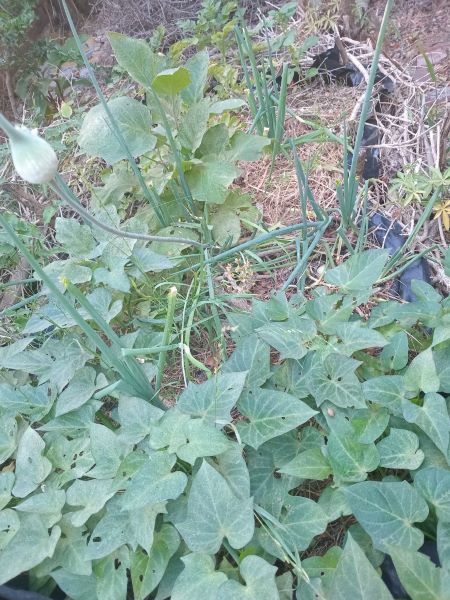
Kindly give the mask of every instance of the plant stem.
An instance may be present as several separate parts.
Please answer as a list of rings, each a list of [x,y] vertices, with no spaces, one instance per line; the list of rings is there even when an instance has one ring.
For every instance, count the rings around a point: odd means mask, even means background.
[[[170,288],[168,295],[168,303],[165,327],[164,330],[162,344],[163,347],[168,346],[171,338],[176,301],[177,292],[177,288],[174,286]],[[160,393],[161,384],[167,355],[167,350],[162,350],[159,357],[155,385],[156,394]]]

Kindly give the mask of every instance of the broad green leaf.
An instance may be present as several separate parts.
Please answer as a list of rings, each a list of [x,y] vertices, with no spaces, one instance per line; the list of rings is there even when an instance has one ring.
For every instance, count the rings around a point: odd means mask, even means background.
[[[10,509],[7,509],[0,511],[0,552],[2,552],[19,530],[20,526],[20,520],[18,514],[14,510]]]
[[[177,94],[191,83],[191,76],[189,70],[184,67],[177,67],[175,68],[167,69],[159,72],[153,79],[151,85],[152,89],[157,93],[173,95]]]
[[[201,143],[204,135],[207,129],[209,114],[209,101],[205,99],[192,105],[184,116],[179,132],[178,139],[182,146],[193,153],[197,150]]]
[[[207,50],[202,50],[193,56],[186,62],[185,66],[190,75],[190,82],[188,86],[180,92],[183,99],[187,104],[192,105],[200,101],[203,97],[204,90],[207,80],[208,75],[209,57]]]
[[[403,369],[408,363],[408,337],[405,331],[400,331],[394,335],[387,345],[385,346],[380,354],[380,358],[384,368],[387,370],[393,370],[397,371]]]
[[[405,384],[407,389],[416,392],[438,392],[440,385],[439,378],[437,373],[432,350],[429,348],[419,354],[413,359],[405,373]]]
[[[15,482],[12,492],[14,496],[21,498],[25,497],[36,489],[47,477],[51,473],[52,466],[49,460],[42,455],[45,448],[45,443],[37,432],[30,427],[28,427],[23,434],[19,442],[16,459]]]
[[[82,225],[75,219],[69,219],[57,217],[55,221],[56,237],[57,241],[63,245],[70,256],[78,257],[87,259],[92,257],[93,251],[96,245],[96,243],[90,228],[86,225]]]
[[[14,482],[15,477],[13,472],[8,471],[0,472],[0,510],[4,508],[9,502],[11,498],[12,489]]]
[[[176,452],[180,459],[193,465],[198,458],[209,456],[217,456],[231,448],[232,442],[227,438],[223,432],[199,419],[187,421],[184,430],[186,437],[186,442],[179,447]]]
[[[215,571],[214,559],[206,554],[198,553],[193,553],[183,557],[184,569],[177,578],[171,594],[171,600],[180,600],[209,599],[218,598],[218,591],[227,579],[226,575],[219,571]]]
[[[92,278],[92,271],[90,267],[79,265],[73,258],[65,260],[56,260],[46,265],[43,269],[44,273],[51,279],[61,292],[65,291],[64,285],[63,281],[67,280],[74,284],[88,283]],[[37,272],[33,274],[38,278]],[[44,291],[46,288],[44,285]]]
[[[233,211],[222,205],[218,209],[210,218],[210,223],[212,226],[213,239],[220,245],[229,244],[233,245],[237,243],[241,235],[241,224],[239,216]]]
[[[350,526],[346,533],[345,540],[346,540],[349,534],[363,551],[373,567],[378,568],[382,564],[386,554],[374,548],[370,535],[363,529],[359,523],[355,523]]]
[[[437,545],[439,558],[443,568],[450,572],[450,522],[445,523],[442,521],[438,521],[437,528]]]
[[[178,410],[178,407],[174,407],[166,412],[164,416],[157,423],[151,427],[151,432],[149,442],[150,447],[155,450],[166,449],[168,453],[174,453],[182,445],[186,443],[186,434],[184,429],[186,424],[190,419],[189,415],[184,414]]]
[[[287,571],[276,577],[276,584],[279,595],[279,600],[292,600],[295,588],[294,583],[294,577],[290,571]]]
[[[149,434],[153,424],[161,418],[164,413],[162,410],[157,408],[145,400],[134,397],[123,397],[119,399],[118,414],[118,420],[121,425],[119,432],[119,437],[127,443],[136,444]]]
[[[450,347],[444,347],[444,348],[436,350],[433,353],[434,360],[436,367],[437,372],[439,375],[440,384],[439,391],[442,393],[450,393]]]
[[[108,102],[108,107],[115,121],[132,156],[137,157],[155,148],[156,138],[151,131],[152,118],[150,110],[138,101],[127,97],[119,97]],[[114,132],[102,105],[97,105],[89,110],[86,114],[79,135],[78,142],[81,150],[88,155],[102,158],[110,165],[128,157],[127,153],[122,147]]]
[[[198,418],[208,424],[225,424],[231,421],[230,411],[236,404],[242,392],[246,379],[247,372],[229,372],[219,373],[201,384],[195,384],[190,382],[187,388],[183,391],[178,400],[177,407],[181,412]]]
[[[131,511],[171,499],[176,499],[183,491],[187,482],[187,478],[185,474],[180,471],[171,472],[176,462],[176,456],[165,451],[160,451],[149,454],[148,459],[134,476],[121,498],[121,506],[125,509]]]
[[[134,266],[128,271],[130,275],[138,278],[142,278],[142,274],[150,271],[157,272],[172,268],[173,263],[170,259],[147,248],[143,247],[134,247],[131,259]]]
[[[212,467],[205,460],[194,477],[188,498],[187,519],[183,522],[176,525],[178,529],[189,547],[193,552],[203,552],[212,554],[218,551],[225,537],[232,547],[238,549],[246,545],[252,537],[254,532],[253,499],[243,500],[235,496],[223,477]]]
[[[95,564],[94,571],[97,579],[96,590],[98,600],[123,600],[127,595],[128,579],[127,572],[130,566],[129,548],[123,547]]]
[[[411,401],[404,400],[402,405],[403,415],[406,421],[416,424],[434,443],[446,457],[449,446],[450,424],[450,419],[445,399],[439,394],[429,393],[424,396],[423,406],[419,406]]]
[[[212,466],[223,476],[234,495],[239,498],[246,499],[250,498],[250,481],[249,470],[242,454],[242,448],[235,443],[228,450],[215,457],[215,462],[211,462]]]
[[[234,162],[235,161],[251,161],[258,160],[261,156],[264,150],[272,142],[268,138],[252,134],[246,133],[242,131],[236,131],[230,139],[229,148],[224,152],[223,156],[226,161]]]
[[[382,406],[388,408],[391,413],[395,415],[402,415],[402,403],[405,398],[409,397],[405,389],[403,376],[385,376],[375,377],[364,382],[363,387],[363,393],[366,400]]]
[[[20,512],[31,513],[40,515],[43,522],[48,528],[50,528],[61,520],[63,506],[64,506],[66,496],[64,490],[55,490],[50,488],[49,490],[45,489],[41,492],[28,497],[27,499],[16,506],[15,509]]]
[[[360,322],[350,322],[337,325],[336,330],[337,336],[343,341],[338,347],[339,351],[347,356],[351,356],[355,351],[371,348],[378,348],[386,346],[387,342],[384,336],[377,331],[369,328],[367,325]]]
[[[48,529],[43,523],[38,515],[24,515],[20,520],[20,526],[17,532],[0,554],[0,585],[9,581],[21,573],[29,570],[39,564],[46,558],[52,556],[61,533],[60,527],[56,526],[48,534]]]
[[[52,558],[41,565],[48,572],[60,567],[70,570],[71,573],[83,576],[89,576],[92,572],[92,562],[87,558],[86,531],[85,527],[73,527],[68,519],[71,513],[65,514],[59,524],[61,528],[62,533]],[[39,567],[36,571],[36,576],[40,578]]]
[[[167,257],[178,257],[184,249],[188,248],[192,245],[188,243],[182,244],[174,244],[171,242],[151,242],[151,249],[155,252],[166,256]],[[198,240],[198,236],[196,232],[186,227],[170,226],[157,231],[157,235],[162,236],[177,236],[186,238],[194,241]]]
[[[331,466],[335,480],[342,482],[356,482],[366,480],[367,474],[377,468],[380,460],[378,452],[374,444],[363,444],[357,441],[354,431],[349,423],[346,420],[338,421],[336,416],[330,427],[330,431],[326,448],[328,460]]]
[[[116,490],[113,486],[111,481],[77,479],[67,491],[67,495],[66,499],[68,504],[79,509],[71,513],[70,520],[73,526],[78,527],[82,526],[90,517],[100,511],[108,500],[115,494]]]
[[[381,408],[376,405],[369,405],[368,409],[363,409],[354,411],[351,421],[352,426],[357,436],[357,440],[361,443],[366,444],[370,444],[380,437],[385,430],[389,422],[389,411],[385,408]]]
[[[237,343],[235,349],[229,359],[223,365],[221,371],[223,373],[239,372],[246,371],[247,373],[245,383],[247,387],[258,387],[264,384],[270,376],[270,350],[269,346],[260,340],[255,334],[244,338]]]
[[[368,291],[371,287],[380,277],[389,256],[387,250],[373,249],[361,253],[357,253],[352,256],[342,264],[332,269],[325,274],[325,281],[330,284],[336,286],[344,291],[352,293],[362,291]]]
[[[414,480],[414,486],[429,503],[433,505],[438,519],[444,522],[450,523],[450,470],[446,470],[441,468],[427,468],[416,474]]]
[[[14,342],[11,344],[0,347],[0,368],[14,368],[14,366],[7,366],[10,365],[14,365],[14,360],[16,356],[23,352],[26,348],[33,341],[34,337],[27,337]]]
[[[405,481],[399,482],[379,482],[371,481],[356,484],[347,488],[346,493],[353,512],[361,525],[371,537],[375,548],[389,553],[389,545],[395,545],[407,550],[416,550],[422,545],[424,537],[422,532],[414,527],[414,523],[424,521],[428,515],[428,507],[425,501],[411,485]]]
[[[258,448],[264,442],[293,429],[304,423],[317,413],[306,404],[292,396],[283,392],[257,388],[245,391],[238,402],[238,409],[249,421],[237,421],[236,426],[243,441],[254,448]]]
[[[419,439],[415,433],[402,429],[391,428],[389,435],[377,443],[377,448],[380,455],[380,466],[387,468],[415,470],[421,465],[424,459],[424,455],[423,451],[419,449]]]
[[[109,32],[107,35],[108,39],[111,44],[114,54],[118,63],[128,74],[145,88],[148,88],[156,75],[164,66],[165,58],[153,52],[150,47],[145,41],[134,38],[128,37],[119,33]]]
[[[250,477],[250,492],[256,504],[257,504],[269,512],[277,519],[281,513],[281,510],[286,498],[288,491],[293,487],[292,478],[285,475],[280,475],[276,472],[277,468],[275,464],[273,454],[266,444],[256,450],[249,448],[246,451],[248,466]]]
[[[198,150],[201,156],[216,155],[221,155],[223,152],[229,141],[229,132],[227,127],[224,123],[220,123],[209,128],[204,135],[200,146]]]
[[[289,358],[296,359],[301,359],[307,352],[306,344],[312,340],[317,335],[317,331],[313,321],[308,319],[295,316],[284,322],[272,322],[255,330],[257,335],[266,343],[273,347],[280,352],[280,358],[285,359]]]
[[[239,98],[230,98],[230,99],[219,101],[213,102],[210,106],[210,114],[221,114],[227,111],[234,111],[238,110],[244,106],[246,106],[246,102]]]
[[[17,422],[15,416],[2,416],[0,422],[0,463],[4,463],[15,451],[17,444]]]
[[[56,404],[55,416],[61,415],[76,409],[89,401],[97,388],[95,381],[96,377],[96,373],[94,369],[90,367],[84,367],[75,373],[69,384],[58,397]]]
[[[217,600],[279,600],[278,590],[275,581],[276,567],[270,564],[260,557],[255,555],[251,555],[245,557],[240,564],[240,574],[246,585],[242,585],[234,580],[229,579],[218,589]]]
[[[332,335],[336,333],[336,327],[344,322],[347,322],[354,309],[351,301],[349,302],[345,297],[340,294],[329,294],[316,297],[306,303],[306,313],[313,319],[318,322],[317,326],[321,332],[328,335]]]
[[[442,570],[436,567],[432,562],[429,557],[419,552],[392,547],[389,552],[400,580],[403,586],[412,600],[446,600],[449,590],[444,588],[442,574]]]
[[[305,479],[324,480],[331,474],[331,468],[329,463],[322,452],[320,448],[312,448],[297,455],[294,459],[282,466],[279,470],[282,473]]]
[[[186,179],[194,199],[209,204],[223,204],[227,197],[229,187],[240,172],[231,162],[211,158],[208,160],[204,159],[201,164],[197,164],[192,167],[190,171],[186,173]]]
[[[90,471],[90,476],[97,479],[108,479],[115,476],[119,467],[122,458],[124,453],[124,447],[118,435],[110,429],[103,425],[92,422],[90,429],[91,447],[91,451],[96,463],[94,469]]]
[[[285,529],[280,533],[289,543],[291,549],[306,550],[315,536],[323,533],[327,527],[328,519],[326,514],[319,504],[310,499],[299,496],[287,496],[287,500],[283,509],[280,520]]]
[[[116,502],[111,506],[108,505],[106,514],[98,523],[94,529],[88,543],[87,550],[87,557],[94,560],[104,558],[128,542],[134,548],[138,543],[148,554],[153,543],[153,535],[155,526],[155,522],[158,514],[164,511],[164,504],[155,504],[142,509],[129,511],[125,510],[119,510]]]
[[[313,368],[307,377],[306,384],[310,393],[315,399],[318,406],[327,401],[331,402],[337,406],[343,408],[348,407],[365,408],[365,404],[362,392],[362,387],[355,373],[356,368],[361,364],[360,362],[337,353],[326,354],[324,358],[321,354],[316,353],[313,360]]]
[[[433,340],[432,347],[437,346],[437,345],[450,339],[450,314],[444,314],[439,320],[434,330],[433,335]]]
[[[359,546],[349,534],[343,553],[340,558],[333,577],[330,594],[330,598],[334,600],[394,600],[381,578],[377,573]]]
[[[94,575],[84,576],[78,575],[73,573],[68,569],[59,569],[51,573],[52,578],[55,580],[61,590],[72,600],[98,600],[96,589],[96,580]]]
[[[179,547],[180,538],[177,532],[173,526],[169,524],[164,524],[159,531],[155,533],[152,547],[148,555],[139,549],[133,554],[131,569],[131,576],[133,587],[134,600],[144,600],[156,587],[159,583],[165,571],[170,559]]]
[[[342,553],[342,548],[336,546],[332,546],[321,556],[312,556],[302,560],[302,567],[306,572],[310,578],[320,578],[324,587],[328,589]]]

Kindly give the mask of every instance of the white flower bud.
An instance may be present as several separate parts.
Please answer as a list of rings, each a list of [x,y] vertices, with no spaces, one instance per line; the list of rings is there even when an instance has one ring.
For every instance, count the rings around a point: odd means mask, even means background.
[[[11,155],[14,166],[17,172],[25,181],[35,184],[40,184],[48,182],[54,178],[57,173],[58,165],[58,159],[55,152],[48,142],[38,136],[36,131],[32,131],[23,126],[7,127],[2,125],[9,137]]]

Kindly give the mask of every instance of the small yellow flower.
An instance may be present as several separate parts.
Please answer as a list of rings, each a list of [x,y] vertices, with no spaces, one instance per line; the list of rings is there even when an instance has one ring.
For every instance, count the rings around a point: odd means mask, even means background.
[[[444,227],[446,231],[450,231],[450,199],[446,199],[440,202],[435,205],[434,210],[435,214],[434,219],[438,219],[441,218]]]

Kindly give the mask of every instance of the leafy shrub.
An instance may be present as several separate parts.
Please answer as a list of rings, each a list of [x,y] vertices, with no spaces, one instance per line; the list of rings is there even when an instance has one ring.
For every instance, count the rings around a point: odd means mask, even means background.
[[[450,392],[450,357],[449,302],[425,284],[416,284],[417,303],[380,302],[366,322],[353,309],[369,300],[388,255],[380,249],[356,255],[324,275],[328,287],[317,288],[313,298],[276,296],[267,302],[254,301],[251,313],[228,314],[236,349],[217,374],[200,384],[190,383],[173,407],[162,410],[147,400],[106,387],[115,377],[78,330],[70,325],[65,334],[40,343],[30,335],[1,350],[1,445],[2,553],[0,559],[1,583],[30,568],[37,587],[49,590],[55,582],[71,599],[126,599],[129,573],[135,597],[179,600],[197,598],[288,598],[296,585],[299,598],[311,597],[311,590],[325,598],[391,597],[376,571],[385,553],[389,553],[411,598],[446,598],[448,562],[449,413],[445,395]],[[349,514],[357,521],[347,532],[345,547],[333,546],[324,555],[299,560],[329,524]],[[443,568],[436,568],[418,552],[425,534],[436,537]],[[108,290],[99,288],[91,299],[110,319],[119,307],[112,307]],[[321,492],[317,501],[307,496],[311,480]],[[126,346],[134,346],[139,333],[122,338]],[[102,409],[102,399],[108,398],[108,417]],[[150,378],[154,372],[153,362],[146,362]],[[424,335],[424,326],[434,331],[431,337]]]

